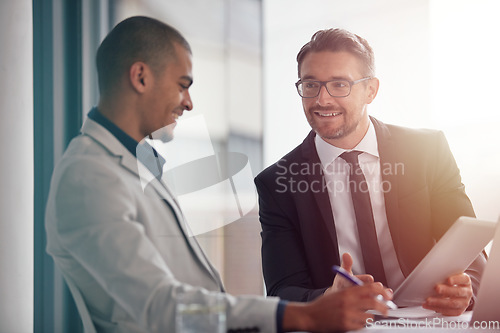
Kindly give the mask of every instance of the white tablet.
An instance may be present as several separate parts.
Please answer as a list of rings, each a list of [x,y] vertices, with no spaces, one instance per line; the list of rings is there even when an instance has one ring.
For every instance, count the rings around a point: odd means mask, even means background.
[[[474,306],[471,322],[479,322],[480,325],[486,323],[496,323],[496,329],[498,329],[500,324],[500,290],[498,281],[500,276],[500,224],[496,230],[487,264],[482,276],[476,302]]]
[[[425,302],[426,298],[434,294],[434,288],[436,284],[441,283],[446,280],[449,276],[463,272],[475,259],[494,236],[495,229],[497,222],[486,221],[468,217],[460,217],[435,245],[431,250],[397,289],[394,294],[393,301],[399,306],[412,306],[421,305]]]

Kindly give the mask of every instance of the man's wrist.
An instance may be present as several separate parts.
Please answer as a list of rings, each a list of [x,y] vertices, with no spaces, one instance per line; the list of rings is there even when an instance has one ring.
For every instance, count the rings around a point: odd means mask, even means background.
[[[313,322],[309,314],[309,310],[310,304],[307,303],[289,302],[286,307],[284,312],[282,330],[283,328],[283,332],[296,331],[309,331],[313,330]]]

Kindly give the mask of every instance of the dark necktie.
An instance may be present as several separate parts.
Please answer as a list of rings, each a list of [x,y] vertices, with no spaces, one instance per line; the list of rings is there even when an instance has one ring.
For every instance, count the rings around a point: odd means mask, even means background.
[[[346,161],[350,166],[349,185],[356,218],[360,244],[365,267],[366,273],[373,275],[376,282],[382,282],[386,287],[387,283],[377,238],[368,186],[366,179],[359,165],[358,156],[363,152],[357,151],[345,152],[339,156]]]

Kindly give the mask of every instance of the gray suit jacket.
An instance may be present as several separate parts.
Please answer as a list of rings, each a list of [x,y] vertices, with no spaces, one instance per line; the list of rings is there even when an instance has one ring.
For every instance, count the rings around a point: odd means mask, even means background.
[[[88,118],[82,128],[82,134],[73,140],[54,171],[46,212],[47,250],[66,278],[70,280],[82,294],[96,329],[105,332],[173,332],[175,328],[175,310],[179,295],[197,301],[208,302],[223,290],[221,279],[206,257],[194,237],[190,237],[181,211],[175,199],[164,184],[156,179],[108,130]],[[222,294],[226,304],[228,328],[247,327],[257,327],[264,332],[274,332],[276,328],[276,311],[278,298],[265,299],[257,296],[238,297]]]

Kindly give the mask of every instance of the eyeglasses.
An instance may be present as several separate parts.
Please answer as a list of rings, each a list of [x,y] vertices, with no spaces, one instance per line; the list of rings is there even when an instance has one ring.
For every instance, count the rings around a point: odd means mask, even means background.
[[[313,98],[318,96],[322,86],[325,86],[330,96],[335,97],[346,97],[350,94],[352,86],[356,84],[373,78],[371,77],[367,77],[354,81],[350,81],[342,79],[336,79],[328,81],[300,80],[295,83],[298,92],[301,97],[306,98]]]

